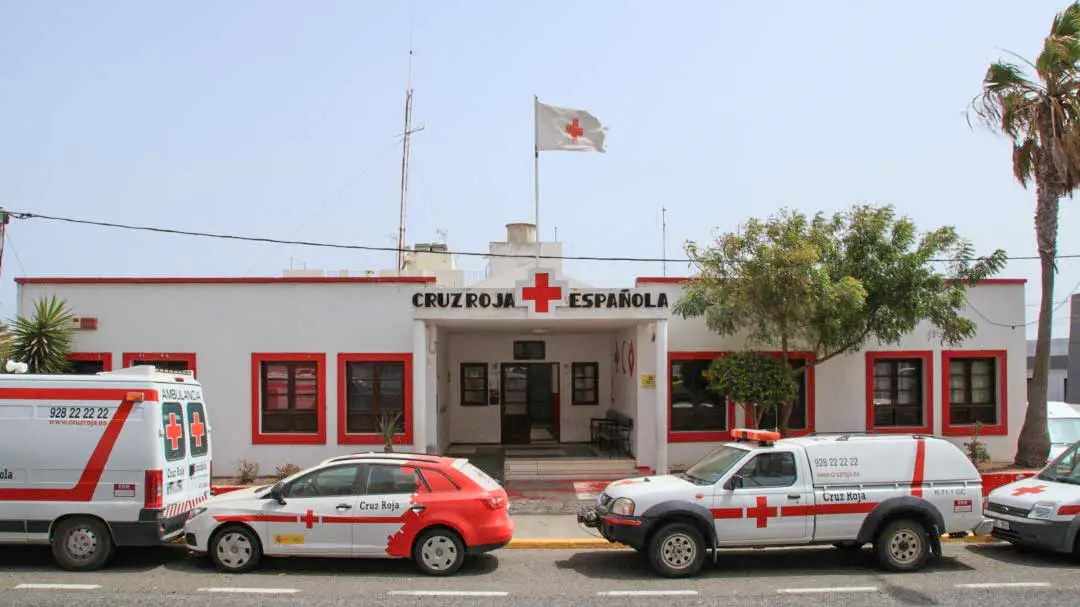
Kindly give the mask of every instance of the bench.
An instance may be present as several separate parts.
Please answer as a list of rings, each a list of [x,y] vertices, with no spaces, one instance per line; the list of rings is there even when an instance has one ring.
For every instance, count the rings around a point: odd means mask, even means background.
[[[633,418],[615,410],[608,410],[604,417],[590,419],[590,435],[592,444],[596,445],[601,451],[608,451],[610,455],[625,454],[632,457],[631,446],[631,434],[633,427]]]

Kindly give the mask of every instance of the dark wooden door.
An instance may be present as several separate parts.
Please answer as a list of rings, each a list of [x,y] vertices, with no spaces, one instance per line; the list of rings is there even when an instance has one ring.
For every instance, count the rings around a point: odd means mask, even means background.
[[[527,385],[528,399],[528,407],[531,427],[545,428],[550,430],[554,436],[554,409],[552,384],[553,376],[552,365],[548,363],[529,364]]]
[[[529,364],[501,364],[501,390],[502,396],[501,443],[506,444],[528,444],[530,438],[531,422],[529,414]]]

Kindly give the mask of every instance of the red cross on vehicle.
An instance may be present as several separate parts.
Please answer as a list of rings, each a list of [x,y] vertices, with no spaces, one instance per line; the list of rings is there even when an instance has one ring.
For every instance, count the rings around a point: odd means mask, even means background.
[[[315,523],[319,521],[318,517],[314,516],[313,510],[309,509],[304,515],[300,517],[300,522],[304,523],[306,524],[306,528],[311,529]]]
[[[203,444],[202,438],[205,436],[205,426],[201,421],[201,416],[197,411],[192,414],[192,421],[190,425],[190,432],[195,441],[195,446],[201,448]]]
[[[767,528],[768,524],[768,518],[777,516],[779,510],[775,507],[771,507],[767,505],[767,498],[759,495],[756,499],[756,506],[752,508],[748,508],[746,512],[747,518],[757,518],[757,528]]]
[[[1039,485],[1033,486],[1019,488],[1013,491],[1011,495],[1014,496],[1020,496],[1030,494],[1037,494],[1041,493],[1047,489],[1047,485]]]
[[[180,448],[180,441],[183,435],[182,428],[177,422],[175,413],[169,413],[168,416],[169,422],[166,427],[165,436],[170,442],[170,447],[174,452]]]
[[[579,136],[583,135],[584,131],[580,126],[578,118],[573,118],[571,123],[566,125],[565,132],[569,134],[573,143],[577,143]]]
[[[546,273],[537,273],[535,276],[535,286],[522,288],[522,299],[528,301],[534,301],[536,313],[546,313],[550,311],[550,303],[554,301],[558,301],[562,299],[562,288],[558,286],[552,286],[550,283],[550,274]]]

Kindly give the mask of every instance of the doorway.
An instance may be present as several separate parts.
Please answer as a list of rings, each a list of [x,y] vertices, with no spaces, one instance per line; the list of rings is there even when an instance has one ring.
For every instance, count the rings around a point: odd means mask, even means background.
[[[534,430],[549,436],[557,442],[559,434],[558,414],[555,399],[556,392],[553,387],[556,379],[556,363],[506,363],[501,365],[501,385],[502,399],[501,440],[502,444],[530,444],[533,440]]]

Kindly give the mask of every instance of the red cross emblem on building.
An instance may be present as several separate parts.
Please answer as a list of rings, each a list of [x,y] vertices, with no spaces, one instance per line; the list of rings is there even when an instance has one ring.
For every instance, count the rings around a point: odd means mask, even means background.
[[[313,510],[309,509],[302,517],[301,515],[299,522],[305,523],[307,529],[311,529],[316,522],[320,519],[314,515]]]
[[[177,422],[175,413],[169,413],[168,416],[169,422],[166,427],[165,436],[170,442],[170,449],[174,451],[178,450],[180,447],[180,441],[183,435],[182,428]]]
[[[516,299],[521,303],[532,302],[535,313],[547,314],[553,311],[554,304],[561,301],[569,290],[564,282],[553,279],[551,272],[533,270],[529,280],[518,284]]]
[[[1038,494],[1043,492],[1047,489],[1047,485],[1039,485],[1033,486],[1019,488],[1015,490],[1010,494],[1013,496],[1019,496],[1031,494]]]
[[[201,421],[200,413],[194,412],[192,415],[192,421],[190,427],[190,432],[192,437],[195,441],[195,446],[200,448],[204,445],[202,439],[205,434],[205,426]]]
[[[581,126],[580,128],[579,119],[575,117],[571,122],[565,126],[565,131],[571,138],[572,143],[578,143],[578,137],[583,135],[584,131]]]
[[[767,498],[762,496],[756,497],[756,506],[752,508],[748,508],[746,512],[747,518],[756,518],[756,524],[757,528],[766,528],[768,525],[768,518],[778,516],[778,508],[767,506]]]

